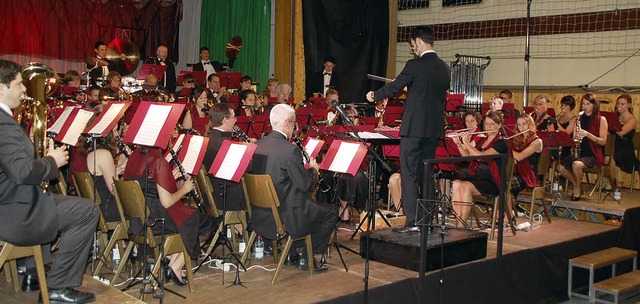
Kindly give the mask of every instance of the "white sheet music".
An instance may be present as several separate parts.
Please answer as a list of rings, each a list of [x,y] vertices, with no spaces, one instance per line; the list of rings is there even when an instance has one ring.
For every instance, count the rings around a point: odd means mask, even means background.
[[[240,144],[231,143],[231,144],[220,167],[216,173],[215,177],[227,180],[231,180],[239,166],[243,156],[248,147],[246,145]]]
[[[172,106],[157,105],[153,104],[154,105],[150,105],[149,109],[133,141],[134,144],[146,146],[154,146],[158,138],[160,132],[164,124],[172,109]]]
[[[86,133],[93,134],[102,134],[108,126],[112,123],[114,119],[116,119],[117,115],[122,109],[126,105],[121,103],[112,103],[107,111],[103,115],[100,121],[90,130]]]
[[[75,107],[73,106],[67,106],[61,115],[56,121],[47,131],[56,134],[60,133],[62,127]]]
[[[79,137],[85,129],[89,120],[94,114],[94,112],[82,109],[80,109],[77,114],[71,125],[67,131],[61,142],[72,146],[76,146]]]
[[[180,134],[176,140],[173,146],[174,147],[171,147],[172,150],[177,153],[180,149],[183,141],[185,137],[185,134]],[[170,162],[172,161],[172,157],[171,153],[168,153],[165,158],[168,162]]]
[[[350,165],[357,152],[360,145],[359,143],[354,143],[342,142],[329,168],[329,171],[345,173],[347,172]]]
[[[313,157],[312,154],[315,149],[320,142],[321,141],[313,138],[309,138],[304,148],[309,156],[309,157]],[[306,161],[303,157],[303,161],[306,165]]]
[[[184,158],[182,162],[183,167],[185,171],[190,173],[193,172],[202,148],[204,140],[204,136],[192,136],[189,142],[189,146],[187,147],[187,151]]]
[[[384,139],[389,138],[389,137],[383,134],[375,132],[368,132],[364,131],[366,132],[358,132],[358,134],[361,138],[366,139]],[[354,133],[350,131],[350,135],[355,137]]]

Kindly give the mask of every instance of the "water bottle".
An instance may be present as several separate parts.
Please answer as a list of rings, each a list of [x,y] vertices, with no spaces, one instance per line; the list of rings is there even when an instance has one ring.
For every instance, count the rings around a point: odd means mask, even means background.
[[[556,192],[559,191],[559,184],[557,180],[554,180],[552,188],[552,191]]]
[[[259,261],[260,261],[263,259],[264,253],[264,243],[261,237],[259,236],[256,242],[255,247],[255,259]]]
[[[227,225],[226,228],[227,228],[226,231],[226,235],[227,239],[231,239],[232,235],[232,230],[230,225]]]
[[[244,253],[244,252],[246,249],[246,245],[243,234],[242,236],[241,234],[238,241],[239,242],[238,246],[239,250],[238,250],[240,254]]]
[[[112,253],[112,257],[113,267],[116,268],[117,268],[120,262],[120,253],[118,248],[113,248]]]
[[[619,201],[621,198],[621,193],[618,188],[615,188],[614,191],[613,196],[614,200]]]

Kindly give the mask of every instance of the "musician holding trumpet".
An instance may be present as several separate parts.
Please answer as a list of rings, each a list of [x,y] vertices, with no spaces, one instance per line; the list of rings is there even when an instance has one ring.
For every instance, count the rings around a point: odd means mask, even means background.
[[[581,200],[581,186],[583,171],[584,168],[591,168],[595,166],[602,166],[604,163],[604,146],[607,140],[607,135],[608,125],[605,117],[600,115],[599,108],[600,104],[595,95],[591,93],[587,93],[581,98],[582,109],[583,113],[578,118],[574,132],[576,137],[576,148],[580,150],[573,154],[564,156],[558,168],[559,173],[573,184],[573,190],[571,198],[572,202]]]

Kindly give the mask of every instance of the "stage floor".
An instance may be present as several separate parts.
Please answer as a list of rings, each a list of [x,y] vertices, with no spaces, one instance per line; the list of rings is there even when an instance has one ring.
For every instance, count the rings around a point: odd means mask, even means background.
[[[254,261],[247,272],[240,272],[241,279],[247,288],[239,286],[229,286],[233,281],[235,272],[228,272],[223,275],[220,270],[203,267],[194,277],[196,293],[190,294],[187,287],[178,287],[171,284],[166,285],[188,297],[185,303],[272,303],[285,301],[289,303],[307,303],[328,300],[364,290],[365,261],[357,255],[341,249],[350,272],[345,272],[336,251],[332,249],[331,256],[328,260],[330,268],[328,272],[315,274],[312,278],[307,272],[291,267],[284,267],[274,286],[270,282],[276,264],[271,256],[259,262]],[[567,241],[616,229],[614,226],[554,217],[552,223],[545,222],[527,232],[519,231],[516,236],[505,232],[504,245],[504,254]],[[417,278],[417,272],[407,270],[371,261],[369,265],[369,289],[411,278]],[[86,275],[82,289],[91,291],[97,294],[97,303],[135,303],[139,293],[138,287],[124,293],[104,285]],[[32,303],[37,301],[38,293],[14,293],[10,284],[0,278],[0,302],[5,303],[27,302]],[[340,225],[339,239],[343,244],[355,250],[359,248],[358,239],[348,240],[352,232],[344,228],[354,229],[355,219],[354,224],[346,226]],[[495,240],[488,240],[487,258],[466,264],[476,263],[495,258],[497,244]],[[184,301],[174,295],[166,293],[166,303],[174,303]],[[154,303],[158,301],[147,295],[144,302]]]

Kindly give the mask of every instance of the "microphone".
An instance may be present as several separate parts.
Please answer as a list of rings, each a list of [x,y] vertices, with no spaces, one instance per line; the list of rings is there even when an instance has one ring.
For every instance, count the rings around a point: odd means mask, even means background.
[[[344,121],[348,124],[352,126],[354,126],[354,123],[346,113],[342,107],[337,100],[333,100],[331,103],[340,115]]]

